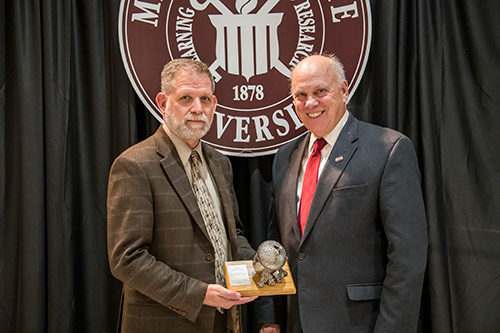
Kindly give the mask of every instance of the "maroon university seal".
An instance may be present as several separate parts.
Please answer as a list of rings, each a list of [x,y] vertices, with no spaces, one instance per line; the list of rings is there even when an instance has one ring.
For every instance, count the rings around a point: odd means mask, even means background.
[[[161,114],[155,103],[155,97],[160,89],[159,73],[167,62],[176,58],[190,58],[200,60],[208,64],[216,82],[216,95],[219,103],[215,113],[211,130],[202,140],[225,154],[243,156],[256,156],[274,153],[279,147],[305,133],[306,129],[295,114],[288,83],[290,68],[294,66],[305,56],[324,52],[335,53],[344,64],[351,96],[354,93],[363,73],[368,57],[371,38],[371,16],[369,0],[289,0],[285,1],[271,0],[201,0],[122,0],[119,17],[119,39],[122,58],[129,78],[137,94],[155,117],[162,123]]]

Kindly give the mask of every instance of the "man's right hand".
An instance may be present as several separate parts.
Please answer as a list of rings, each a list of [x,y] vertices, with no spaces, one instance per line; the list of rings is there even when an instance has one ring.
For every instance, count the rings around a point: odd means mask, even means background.
[[[239,305],[247,303],[253,301],[258,297],[242,297],[240,293],[233,291],[229,290],[218,284],[209,284],[207,290],[203,304],[215,307],[220,307],[226,309],[228,309],[235,305]]]

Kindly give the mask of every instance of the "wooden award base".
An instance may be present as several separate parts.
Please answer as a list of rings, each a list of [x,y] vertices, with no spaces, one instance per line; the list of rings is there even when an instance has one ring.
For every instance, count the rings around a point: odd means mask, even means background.
[[[266,283],[262,288],[257,285],[260,279],[260,274],[256,273],[252,264],[252,260],[244,260],[242,261],[232,261],[224,262],[224,266],[227,288],[239,292],[243,297],[252,296],[265,296],[278,295],[295,294],[296,290],[288,263],[287,261],[283,267],[283,268],[288,274],[281,283],[276,282],[274,286],[270,286]],[[248,276],[249,283],[242,282],[241,279],[237,279],[232,272],[237,271],[241,272],[245,266]]]

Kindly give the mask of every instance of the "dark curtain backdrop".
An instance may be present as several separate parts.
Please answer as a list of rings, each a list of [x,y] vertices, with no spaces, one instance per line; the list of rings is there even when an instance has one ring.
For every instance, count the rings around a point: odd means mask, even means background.
[[[0,0],[0,332],[112,332],[116,324],[121,284],[110,275],[106,250],[106,194],[108,171],[113,160],[123,150],[151,134],[159,125],[141,103],[128,82],[119,53],[117,35],[119,0]],[[413,140],[420,162],[430,238],[428,273],[423,292],[421,330],[425,332],[500,332],[500,19],[500,0],[426,0],[372,0],[373,34],[370,57],[362,81],[348,108],[360,119],[402,131]],[[265,238],[273,155],[255,158],[231,158],[235,172],[235,186],[248,238],[255,247]],[[257,332],[255,305],[245,306],[245,325],[248,332]]]

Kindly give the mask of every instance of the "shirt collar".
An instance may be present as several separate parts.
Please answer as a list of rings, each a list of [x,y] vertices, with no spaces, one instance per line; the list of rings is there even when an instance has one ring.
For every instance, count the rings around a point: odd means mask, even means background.
[[[182,163],[185,166],[189,164],[189,160],[191,153],[192,149],[180,138],[175,134],[167,127],[165,123],[163,123],[163,128],[171,140],[175,147],[178,153]],[[194,148],[198,153],[200,157],[202,165],[205,163],[204,157],[202,153],[202,147],[201,142]]]
[[[342,118],[341,119],[332,131],[325,136],[323,137],[326,141],[329,146],[333,147],[336,142],[341,131],[347,121],[349,116],[349,112],[346,110]],[[315,141],[318,137],[313,133],[311,132],[308,149],[309,154],[312,150],[313,150]]]

